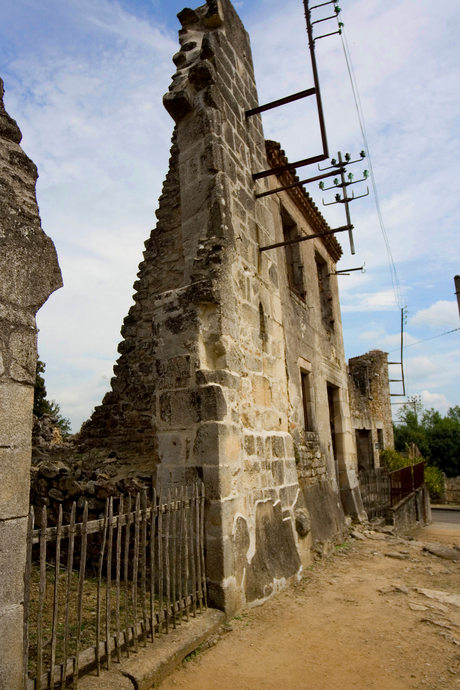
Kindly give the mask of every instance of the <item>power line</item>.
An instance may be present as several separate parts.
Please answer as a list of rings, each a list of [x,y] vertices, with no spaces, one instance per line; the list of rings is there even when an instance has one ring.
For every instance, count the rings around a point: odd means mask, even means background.
[[[404,350],[415,345],[434,339],[438,338],[443,336],[460,330],[460,328],[456,328],[456,329],[451,330],[423,340],[404,346]],[[392,352],[399,351],[399,347],[398,349],[389,352],[390,355]]]
[[[341,35],[344,54],[346,62],[361,131],[366,150],[369,163],[370,177],[373,189],[375,202],[380,226],[384,240],[387,252],[390,270],[390,274],[396,302],[399,308],[403,307],[402,302],[401,288],[383,218],[374,174],[371,156],[368,142],[364,118],[359,92],[350,52],[343,26],[341,26]]]

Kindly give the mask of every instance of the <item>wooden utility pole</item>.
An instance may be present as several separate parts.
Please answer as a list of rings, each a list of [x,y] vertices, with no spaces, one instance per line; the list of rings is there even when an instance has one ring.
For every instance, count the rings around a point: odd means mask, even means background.
[[[460,315],[460,275],[457,275],[454,277],[455,289],[457,297],[458,306],[459,312],[459,317]]]

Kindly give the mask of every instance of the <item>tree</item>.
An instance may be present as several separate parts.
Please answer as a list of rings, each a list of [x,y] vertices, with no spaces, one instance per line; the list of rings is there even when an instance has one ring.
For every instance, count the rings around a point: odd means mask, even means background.
[[[445,472],[448,476],[452,477],[460,475],[460,420],[456,414],[455,410],[451,408],[444,419],[438,412],[431,410],[426,413],[425,423],[427,440],[430,447],[432,463]]]
[[[49,407],[50,409],[50,404],[47,398],[44,376],[40,375],[44,373],[46,365],[41,361],[37,359],[36,378],[34,388],[34,399],[33,414],[38,417],[40,417],[44,414],[50,414]]]
[[[63,438],[68,437],[71,433],[71,425],[69,420],[61,415],[60,409],[60,405],[53,400],[49,401],[47,398],[47,392],[43,375],[46,367],[45,363],[38,359],[37,361],[36,378],[34,388],[34,399],[33,414],[38,417],[42,417],[44,413],[57,418],[57,425],[61,431]]]
[[[398,414],[398,421],[395,425],[395,449],[401,452],[405,451],[410,443],[415,443],[424,457],[429,463],[443,471],[450,477],[460,475],[460,406],[455,406],[449,409],[444,418],[439,411],[433,409],[425,410],[418,402],[415,407],[411,404],[403,405]]]
[[[406,403],[398,410],[398,421],[394,427],[395,449],[400,452],[405,452],[410,443],[415,443],[425,459],[429,460],[431,456],[430,449],[427,439],[425,427],[421,421],[424,415],[423,406],[418,402],[413,403]]]

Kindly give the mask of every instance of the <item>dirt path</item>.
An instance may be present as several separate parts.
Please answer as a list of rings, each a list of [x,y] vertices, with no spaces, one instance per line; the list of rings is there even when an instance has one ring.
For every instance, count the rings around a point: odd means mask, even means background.
[[[416,587],[460,593],[460,563],[454,563],[422,552],[422,543],[376,533],[364,541],[354,541],[348,546],[337,548],[333,556],[314,565],[297,585],[258,608],[251,609],[231,622],[232,630],[224,635],[218,644],[200,653],[192,660],[185,662],[161,686],[162,690],[323,690],[367,688],[386,690],[460,688],[460,637],[460,609],[452,604],[441,604],[417,592]],[[460,542],[460,531],[436,536],[443,544]],[[433,542],[433,535],[429,530],[416,537]],[[388,557],[389,553],[398,554],[400,558]]]

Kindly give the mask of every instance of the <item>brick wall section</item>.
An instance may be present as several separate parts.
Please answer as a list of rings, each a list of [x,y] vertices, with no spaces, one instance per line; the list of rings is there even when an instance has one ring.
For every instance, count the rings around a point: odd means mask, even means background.
[[[35,314],[51,293],[62,285],[61,276],[53,243],[42,231],[35,193],[37,168],[20,147],[21,133],[15,121],[6,113],[3,103],[4,84],[0,78],[0,584],[0,687],[15,690],[22,690],[22,656],[23,600],[27,518],[29,503],[33,395],[37,359]]]

